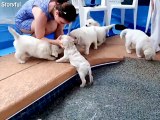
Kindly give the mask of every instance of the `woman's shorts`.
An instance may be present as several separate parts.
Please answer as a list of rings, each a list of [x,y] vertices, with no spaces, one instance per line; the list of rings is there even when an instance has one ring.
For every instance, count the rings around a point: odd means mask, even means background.
[[[23,30],[31,31],[31,26],[34,19],[28,19],[23,21],[21,20],[15,20],[15,24],[19,27],[20,30],[25,29]]]

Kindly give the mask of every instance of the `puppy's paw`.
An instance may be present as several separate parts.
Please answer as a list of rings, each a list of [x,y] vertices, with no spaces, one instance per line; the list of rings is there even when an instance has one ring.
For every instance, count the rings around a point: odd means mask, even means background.
[[[95,49],[99,49],[97,47],[98,45],[93,48]],[[100,46],[100,45],[99,44],[99,46]]]
[[[141,55],[137,55],[138,58],[142,58],[142,56]]]
[[[25,64],[27,62],[23,61],[19,61],[20,64]]]
[[[81,87],[85,87],[86,83],[86,80],[82,80],[82,82],[80,86]]]
[[[59,59],[55,61],[58,63],[61,61]]]
[[[53,61],[57,58],[50,56],[46,59]]]
[[[93,81],[91,81],[90,80],[89,85],[93,85]]]
[[[85,87],[85,84],[82,83],[80,86],[81,87]]]
[[[91,86],[93,83],[93,75],[89,83]]]
[[[23,64],[27,62],[25,61],[20,59],[16,59],[18,60],[18,63]]]
[[[89,52],[85,52],[85,55],[89,55]]]
[[[131,50],[126,50],[128,54],[131,54]]]

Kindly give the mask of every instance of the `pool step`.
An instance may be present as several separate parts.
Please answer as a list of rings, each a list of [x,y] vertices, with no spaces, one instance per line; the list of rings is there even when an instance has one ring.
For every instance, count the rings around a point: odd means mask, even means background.
[[[14,40],[12,35],[8,32],[8,28],[9,24],[0,24],[0,52],[4,50],[2,49],[6,49],[9,48],[10,50],[10,47],[13,47],[13,42]]]
[[[0,57],[3,56],[14,53],[15,52],[15,48],[13,46],[11,47],[10,47],[3,49],[0,50]]]

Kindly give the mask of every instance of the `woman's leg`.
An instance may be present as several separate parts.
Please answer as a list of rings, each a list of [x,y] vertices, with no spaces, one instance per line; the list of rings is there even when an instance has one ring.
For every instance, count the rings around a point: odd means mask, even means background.
[[[31,26],[34,20],[33,19],[29,19],[27,20],[26,20],[20,23],[17,23],[17,25],[23,33],[30,34],[34,33],[33,32],[31,29]]]
[[[59,36],[64,34],[63,30],[64,28],[64,24],[60,25],[58,23],[57,29],[55,31],[55,38],[58,38]]]
[[[34,33],[35,29],[35,22],[33,19],[29,19],[24,21],[19,25],[22,32],[31,34]],[[56,31],[58,25],[57,24],[54,20],[52,20],[48,22],[45,29],[45,34],[47,35],[51,33]]]
[[[47,35],[51,33],[55,32],[55,36],[56,38],[60,35],[64,34],[63,31],[64,25],[62,25],[56,24],[58,23],[54,20],[52,20],[48,22],[45,29],[45,35]],[[35,22],[32,18],[32,20],[31,19],[24,21],[23,23],[22,21],[21,27],[21,31],[24,33],[30,34],[34,34],[35,28]]]

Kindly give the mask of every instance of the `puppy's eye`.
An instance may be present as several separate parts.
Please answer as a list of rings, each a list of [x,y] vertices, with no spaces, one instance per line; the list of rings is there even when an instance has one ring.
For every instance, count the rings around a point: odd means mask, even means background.
[[[89,24],[91,24],[90,22]]]
[[[77,37],[74,37],[74,39],[77,39]]]

